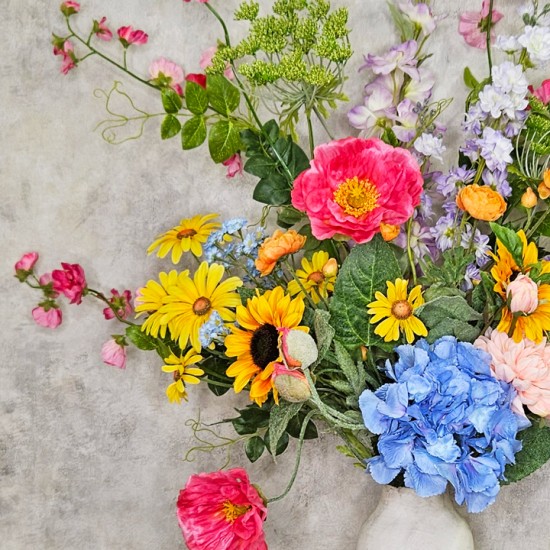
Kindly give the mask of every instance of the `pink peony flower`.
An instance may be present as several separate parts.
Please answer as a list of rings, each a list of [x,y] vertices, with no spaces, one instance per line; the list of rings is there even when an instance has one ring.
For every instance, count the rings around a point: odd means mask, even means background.
[[[474,342],[474,346],[485,351],[491,355],[491,368],[496,378],[507,382],[513,385],[517,391],[518,396],[513,403],[514,410],[525,416],[522,404],[526,406],[535,414],[546,418],[550,413],[550,347],[544,338],[541,343],[537,344],[530,340],[524,339],[517,343],[505,333],[494,330],[480,337]]]
[[[120,27],[117,31],[118,36],[120,41],[125,48],[129,47],[129,45],[134,44],[139,45],[146,44],[148,40],[148,35],[144,31],[140,30],[134,30],[132,26],[126,26],[124,27]]]
[[[531,314],[536,310],[539,302],[538,299],[538,285],[528,276],[523,274],[519,274],[516,279],[509,283],[506,289],[506,296],[509,301],[509,308],[512,313],[516,313]]]
[[[70,303],[80,304],[82,300],[82,295],[86,287],[86,283],[85,274],[82,268],[79,264],[70,264],[61,262],[62,270],[54,270],[51,275],[53,282],[53,290],[54,290],[63,294],[70,300]]]
[[[264,539],[263,524],[267,514],[267,509],[257,490],[250,484],[246,471],[240,468],[230,470],[194,475],[190,477],[184,489],[180,491],[177,506],[177,514],[180,527],[189,550],[268,550]]]
[[[358,243],[369,242],[380,229],[380,224],[401,225],[411,217],[415,207],[419,205],[423,184],[422,176],[417,162],[409,151],[388,145],[378,139],[345,138],[316,147],[310,168],[301,173],[295,181],[291,196],[293,206],[299,210],[306,212],[310,220],[313,235],[320,240],[340,235],[354,239]]]
[[[543,103],[546,105],[550,102],[550,79],[548,79],[543,81],[540,87],[533,91],[531,87],[532,94],[536,97]]]
[[[217,46],[214,46],[209,48],[203,52],[199,61],[199,65],[203,70],[212,65],[212,60],[214,56],[218,49]],[[229,79],[233,79],[234,77],[233,71],[228,62],[224,71],[224,76]]]
[[[114,366],[121,369],[126,369],[126,351],[125,346],[118,342],[116,338],[110,340],[103,344],[101,352],[101,356],[104,363],[111,366]]]
[[[162,87],[169,87],[175,90],[179,95],[183,95],[181,84],[184,80],[184,71],[180,66],[169,60],[162,57],[152,62],[149,68],[149,71],[152,81],[156,84]]]
[[[481,12],[468,11],[461,14],[459,24],[459,32],[467,43],[471,46],[481,49],[486,49],[486,32],[489,21],[489,0],[484,0],[482,6]],[[493,9],[491,17],[491,28],[503,18],[503,13]],[[491,29],[491,44],[495,39],[494,33]]]
[[[38,259],[39,255],[35,252],[30,252],[25,254],[21,257],[19,261],[17,261],[14,267],[16,272],[21,271],[28,272],[32,271],[34,266]]]
[[[62,56],[62,61],[61,72],[66,75],[69,71],[76,67],[77,60],[74,51],[74,46],[69,40],[65,40],[62,47],[54,46],[53,51],[54,55],[58,55]]]
[[[130,290],[124,290],[122,295],[115,289],[111,289],[112,296],[109,301],[115,308],[120,318],[125,319],[132,314],[133,309],[131,304],[132,296]],[[106,307],[103,311],[105,319],[109,320],[115,318],[115,315],[111,307]]]
[[[69,16],[79,12],[80,10],[80,4],[77,2],[70,0],[68,0],[61,3],[60,8],[61,11],[65,16]]]
[[[185,78],[186,81],[194,82],[199,85],[203,88],[206,88],[206,75],[199,73],[189,73]]]
[[[94,25],[93,32],[95,33],[96,37],[104,41],[109,41],[112,39],[113,35],[112,31],[108,27],[106,24],[107,17],[102,17],[100,21],[94,20]]]
[[[237,153],[225,161],[222,162],[222,165],[227,167],[227,171],[226,176],[228,178],[233,178],[236,174],[242,175],[243,171],[243,166],[241,157],[240,153]]]
[[[45,306],[47,307],[39,306],[35,307],[32,311],[32,315],[34,320],[38,325],[49,328],[54,329],[60,325],[62,321],[62,312],[54,304]]]

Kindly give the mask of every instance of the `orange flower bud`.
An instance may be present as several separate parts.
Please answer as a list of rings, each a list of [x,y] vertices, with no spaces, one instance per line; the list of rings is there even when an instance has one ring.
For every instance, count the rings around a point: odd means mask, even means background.
[[[382,237],[384,241],[388,242],[394,239],[399,235],[400,231],[400,225],[395,225],[387,224],[381,221],[380,226],[380,232]]]
[[[546,186],[545,182],[544,181],[540,183],[538,187],[538,191],[539,195],[542,200],[546,200],[550,195],[550,187]]]
[[[462,210],[466,212],[476,219],[484,221],[494,221],[501,217],[506,210],[507,205],[504,199],[498,192],[487,186],[480,186],[476,184],[472,184],[461,189],[457,196],[456,201],[457,206]]]
[[[322,272],[324,276],[324,277],[328,278],[336,275],[338,271],[338,266],[337,262],[335,258],[330,258],[324,265],[322,268]]]
[[[276,264],[283,256],[294,253],[301,249],[305,245],[306,237],[299,234],[294,230],[289,230],[285,232],[276,229],[272,237],[265,239],[258,252],[258,257],[255,262],[256,267],[262,276],[266,276],[272,272]]]
[[[550,189],[550,169],[546,169],[543,175],[543,183],[544,183],[546,187]]]
[[[364,362],[367,360],[368,354],[368,348],[365,346],[360,346],[361,357]]]
[[[521,198],[521,204],[526,208],[533,208],[537,205],[538,201],[538,197],[536,195],[530,187],[528,187],[526,191],[523,194]]]

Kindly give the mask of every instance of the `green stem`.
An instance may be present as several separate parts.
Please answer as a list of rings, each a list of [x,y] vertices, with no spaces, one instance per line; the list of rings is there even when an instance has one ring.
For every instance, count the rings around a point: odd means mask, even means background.
[[[311,120],[311,116],[309,112],[306,115],[308,130],[309,145],[310,153],[310,158],[313,159],[314,153],[314,143],[313,128]]]
[[[489,72],[489,78],[492,83],[492,66],[491,43],[491,38],[492,16],[493,6],[494,0],[490,0],[489,5],[489,12],[487,18],[486,41],[487,56],[488,60]]]
[[[313,309],[317,309],[318,307],[313,301],[302,283],[296,274],[290,263],[287,258],[283,263],[285,264],[289,272],[300,288],[305,298],[309,303]]]
[[[313,110],[324,129],[330,139],[333,140],[335,139],[328,128],[328,127],[323,117],[319,111],[318,110],[316,106],[313,106]]]
[[[209,378],[204,379],[204,381],[208,384],[221,387],[228,388],[232,388],[233,386],[232,384],[222,383],[224,382],[219,382],[208,377]]]
[[[98,299],[106,304],[111,310],[117,319],[119,321],[130,326],[137,326],[136,324],[129,321],[120,316],[116,308],[110,302],[105,296],[104,294],[91,288],[87,288],[86,293]]]
[[[539,227],[544,221],[550,212],[550,208],[549,206],[541,215],[537,222],[527,234],[528,239],[529,238],[534,235],[536,231]]]
[[[411,272],[413,280],[413,284],[416,286],[417,282],[417,278],[416,267],[412,250],[410,243],[411,242],[412,218],[410,218],[407,224],[407,252],[411,268]]]

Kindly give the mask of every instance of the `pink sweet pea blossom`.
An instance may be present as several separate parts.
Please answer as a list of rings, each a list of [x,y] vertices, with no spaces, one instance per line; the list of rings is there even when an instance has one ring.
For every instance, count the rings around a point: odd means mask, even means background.
[[[188,550],[267,550],[263,530],[263,523],[267,514],[267,508],[255,487],[251,485],[246,470],[239,468],[195,475],[190,477],[184,489],[180,491],[177,506],[177,515]]]
[[[199,73],[189,73],[185,78],[186,82],[187,81],[193,82],[199,85],[203,88],[206,88],[206,75]]]
[[[103,362],[108,365],[122,369],[126,369],[126,351],[125,346],[117,341],[117,338],[113,338],[102,345],[101,355]]]
[[[141,45],[146,44],[148,40],[148,35],[144,31],[140,30],[134,30],[132,26],[126,26],[124,27],[120,27],[117,31],[118,36],[120,41],[125,48],[132,44]]]
[[[32,270],[39,257],[38,253],[34,252],[30,252],[23,255],[20,260],[16,263],[14,267],[16,272],[19,271],[24,271],[28,272]]]
[[[62,56],[62,61],[61,72],[66,75],[69,71],[76,67],[77,60],[74,51],[74,46],[69,40],[65,40],[62,47],[54,46],[53,52],[55,56],[59,55]]]
[[[184,80],[184,71],[179,65],[165,58],[161,57],[152,62],[149,68],[149,72],[153,83],[157,84],[161,87],[170,87],[180,95],[183,95],[181,84]]]
[[[546,105],[550,102],[550,79],[548,79],[543,81],[540,87],[535,90],[531,89],[533,95]]]
[[[104,41],[109,41],[112,39],[113,35],[112,31],[108,27],[106,24],[107,17],[102,17],[100,21],[94,20],[94,25],[93,32],[95,33],[96,37]]]
[[[217,46],[213,46],[204,51],[199,61],[199,65],[203,70],[212,65],[212,60],[218,49]],[[231,67],[228,62],[224,71],[224,76],[229,79],[233,79],[234,77],[233,72]]]
[[[120,318],[125,319],[132,314],[133,309],[131,304],[132,296],[130,290],[124,290],[121,295],[116,289],[111,289],[112,296],[109,301],[112,304]],[[107,307],[102,311],[106,320],[114,319],[115,315],[111,307]]]
[[[236,174],[242,175],[243,170],[243,166],[241,157],[240,153],[237,153],[225,161],[222,162],[222,165],[227,167],[227,171],[226,176],[228,178],[233,178]]]
[[[512,403],[514,410],[525,416],[522,404],[526,406],[535,414],[546,418],[550,413],[550,348],[544,337],[541,343],[537,344],[528,339],[524,339],[517,343],[505,333],[494,330],[480,337],[474,342],[474,346],[485,351],[491,355],[491,368],[495,377],[511,384],[517,389],[518,396]]]
[[[60,294],[53,289],[53,281],[51,273],[45,273],[39,277],[39,283],[43,289],[44,293],[50,298],[56,298]]]
[[[63,2],[60,6],[60,10],[65,16],[69,16],[79,12],[80,10],[80,4],[77,2],[70,0],[68,0]]]
[[[40,306],[35,307],[32,311],[32,315],[34,320],[38,325],[49,328],[54,329],[60,325],[62,321],[62,313],[60,309],[53,305],[48,304],[44,307]]]
[[[70,264],[61,262],[62,270],[54,270],[51,275],[53,280],[53,290],[54,290],[63,294],[70,300],[70,303],[80,304],[82,300],[82,295],[86,287],[86,283],[85,274],[82,268],[79,264]]]
[[[459,32],[467,43],[471,46],[481,49],[486,49],[486,32],[489,21],[489,0],[484,0],[482,6],[481,12],[468,11],[461,14],[459,24]],[[491,16],[491,43],[495,41],[495,36],[492,27],[503,18],[503,14],[497,10],[493,10]]]

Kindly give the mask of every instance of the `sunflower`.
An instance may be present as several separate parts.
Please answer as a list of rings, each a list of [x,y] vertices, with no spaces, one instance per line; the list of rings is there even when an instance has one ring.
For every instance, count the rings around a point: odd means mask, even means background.
[[[369,303],[367,307],[369,307],[368,313],[372,315],[371,324],[377,323],[384,319],[375,329],[375,334],[383,337],[385,342],[398,340],[401,331],[405,332],[406,339],[409,344],[413,342],[416,335],[427,336],[427,330],[423,323],[414,315],[414,311],[424,303],[420,285],[413,288],[407,296],[407,281],[403,279],[396,279],[394,283],[387,281],[387,296],[378,291],[375,294],[376,301]]]
[[[147,249],[147,253],[150,254],[158,247],[157,256],[163,258],[172,250],[171,257],[173,263],[177,264],[180,260],[183,253],[190,251],[197,257],[202,256],[202,243],[205,243],[209,235],[215,230],[221,227],[220,223],[209,221],[217,217],[217,214],[209,214],[204,216],[198,215],[188,219],[182,219],[179,224],[157,238]]]
[[[232,333],[225,338],[226,353],[227,357],[236,357],[236,361],[231,364],[226,373],[230,377],[234,378],[234,389],[237,394],[251,381],[250,398],[260,406],[267,400],[269,393],[273,388],[275,400],[278,392],[273,387],[272,376],[275,363],[280,360],[279,337],[279,328],[297,329],[308,332],[308,327],[299,325],[304,312],[303,298],[299,296],[293,299],[280,286],[248,300],[246,306],[237,306],[236,319],[239,327],[231,326]]]
[[[164,315],[158,311],[164,304],[163,300],[168,294],[168,289],[189,278],[189,269],[179,273],[175,270],[171,270],[168,274],[164,272],[159,273],[159,282],[153,280],[149,280],[144,288],[138,289],[135,301],[136,318],[147,312],[151,314],[149,316],[141,326],[141,330],[156,338],[160,333],[161,338],[165,337],[167,328],[167,324],[161,324],[160,320]]]
[[[188,277],[177,281],[176,285],[169,288],[167,295],[163,299],[163,306],[158,310],[161,315],[160,324],[168,325],[172,339],[177,342],[181,349],[185,349],[189,341],[194,350],[199,351],[201,347],[199,336],[200,327],[208,321],[213,312],[217,311],[222,319],[227,322],[234,322],[235,314],[231,309],[241,304],[241,298],[234,290],[242,285],[242,281],[237,277],[231,277],[221,283],[225,270],[223,266],[214,263],[209,266],[207,262],[202,262],[192,279]]]
[[[173,372],[174,382],[167,387],[166,392],[168,398],[170,402],[176,402],[180,403],[182,398],[187,401],[187,394],[185,384],[199,384],[201,380],[197,377],[204,375],[204,371],[200,368],[191,366],[201,361],[204,358],[200,355],[195,354],[194,350],[190,349],[183,355],[177,356],[172,353],[169,357],[165,359],[165,365],[161,366],[164,372]]]
[[[325,251],[320,251],[313,254],[311,261],[305,258],[301,261],[302,269],[296,270],[296,276],[299,281],[293,280],[288,283],[288,291],[291,296],[298,295],[304,296],[303,290],[309,294],[315,304],[319,303],[321,299],[326,299],[330,292],[334,291],[334,285],[336,278],[336,273],[328,275],[325,267],[329,261],[329,254]]]

